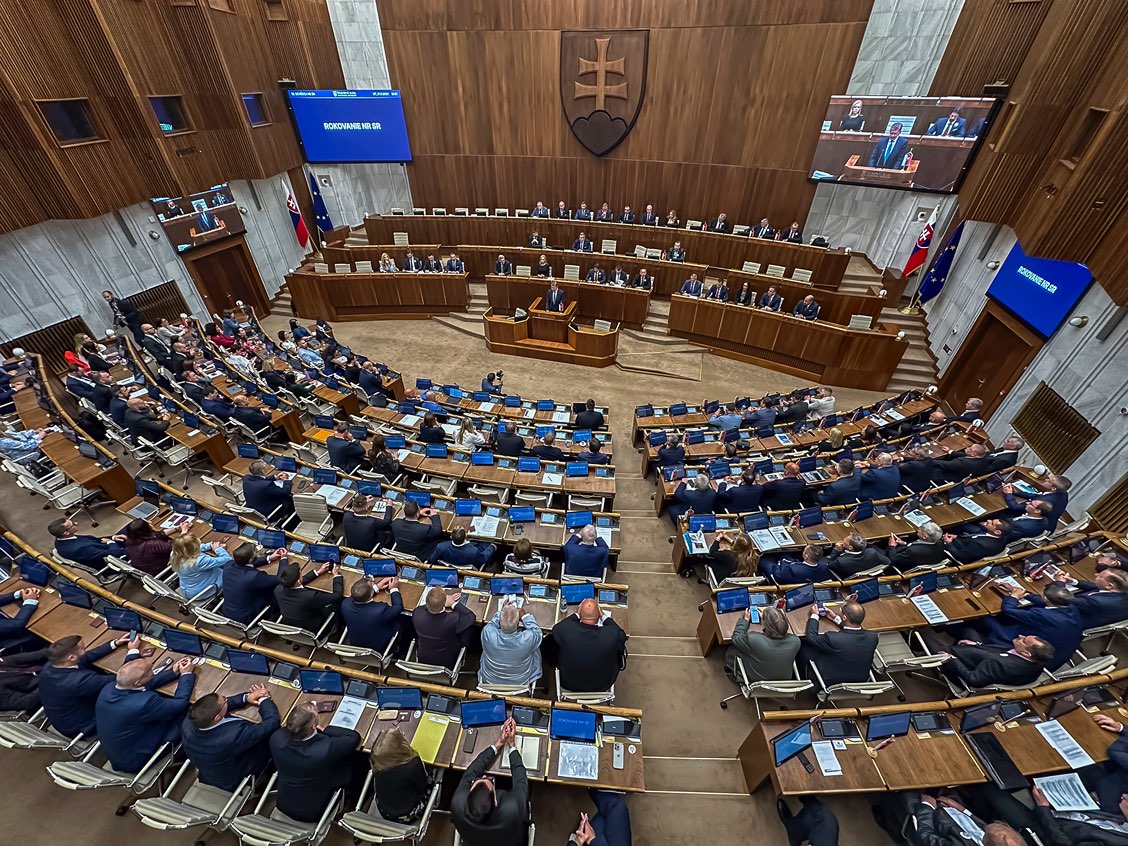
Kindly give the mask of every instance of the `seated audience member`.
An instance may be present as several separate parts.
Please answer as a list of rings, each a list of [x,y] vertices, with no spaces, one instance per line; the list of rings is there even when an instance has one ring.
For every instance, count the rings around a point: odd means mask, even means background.
[[[168,413],[157,415],[143,397],[136,397],[127,401],[127,409],[124,416],[125,424],[131,443],[135,445],[139,445],[139,438],[143,438],[160,447],[168,446],[170,441],[166,433],[170,423]]]
[[[780,406],[777,411],[775,421],[777,425],[798,423],[806,420],[810,410],[807,401],[783,396],[780,400]]]
[[[789,229],[783,232],[781,240],[791,243],[803,243],[802,232],[799,226],[798,222],[793,222],[789,228]]]
[[[858,532],[852,532],[849,536],[837,542],[827,557],[831,572],[840,579],[852,578],[857,574],[881,566],[889,566],[889,557],[878,547],[869,545],[868,541]]]
[[[65,389],[70,393],[81,398],[90,398],[94,389],[94,383],[87,374],[87,370],[79,365],[72,365],[68,369],[64,382]]]
[[[428,560],[442,535],[441,519],[438,513],[432,508],[420,508],[418,504],[412,501],[406,501],[403,507],[402,517],[393,519],[391,523],[391,533],[395,543],[396,551],[402,554],[412,555],[422,560]]]
[[[1053,647],[1044,639],[1031,635],[1019,635],[1013,639],[1011,648],[995,647],[964,641],[952,645],[946,652],[951,657],[940,668],[945,676],[973,690],[997,685],[1014,686],[1033,684],[1054,658]]]
[[[275,590],[280,584],[277,574],[261,569],[269,566],[280,567],[285,561],[286,553],[285,549],[276,549],[268,555],[256,556],[257,548],[254,543],[246,542],[236,548],[232,554],[232,560],[225,565],[223,571],[223,602],[221,613],[229,619],[248,625],[273,604]]]
[[[727,513],[744,513],[756,510],[760,504],[764,488],[758,484],[755,470],[749,465],[742,470],[738,483],[734,484],[728,479],[720,481],[718,485],[718,491],[714,506]]]
[[[184,656],[168,669],[154,675],[151,659],[140,658],[124,663],[117,672],[114,683],[101,688],[95,707],[96,728],[102,751],[113,769],[123,773],[138,773],[163,744],[179,742],[181,723],[190,705],[190,697],[196,681],[193,658]],[[177,679],[176,691],[170,696],[161,695],[157,689]]]
[[[748,535],[742,532],[718,532],[709,550],[708,563],[718,583],[732,577],[747,577],[754,575],[754,553],[752,544]]]
[[[416,607],[412,613],[412,621],[415,631],[417,645],[416,656],[418,661],[445,667],[449,669],[454,667],[461,650],[469,645],[476,618],[473,611],[458,602],[462,592],[457,589],[448,594],[441,587],[435,586],[427,590],[425,604]]]
[[[451,817],[458,835],[466,846],[524,846],[528,838],[528,781],[521,754],[516,748],[516,724],[511,717],[500,728],[497,740],[478,755],[464,773],[451,800]],[[499,754],[508,756],[513,785],[508,791],[497,787],[493,778],[486,775]]]
[[[567,207],[564,201],[560,201],[557,207],[553,212],[552,217],[559,219],[570,219],[572,215],[570,210]]]
[[[1125,846],[1128,842],[1128,827],[1120,820],[1128,815],[1128,798],[1121,796],[1114,812],[1104,810],[1111,805],[1111,800],[1102,802],[1101,811],[1056,811],[1040,788],[1034,787],[1032,791],[1035,802],[1031,827],[1042,834],[1048,846]],[[1001,846],[1025,846],[1029,841],[1021,839],[998,841]],[[1030,813],[1022,803],[1014,800],[1015,805]],[[984,846],[997,846],[984,838]]]
[[[757,305],[761,309],[777,312],[781,310],[783,303],[783,298],[779,295],[775,286],[770,286],[760,298]]]
[[[350,794],[357,794],[369,770],[368,762],[359,748],[363,737],[354,730],[330,725],[320,728],[317,701],[304,701],[295,706],[286,719],[284,726],[271,735],[269,742],[272,759],[278,774],[276,804],[277,810],[294,820],[311,823],[318,822],[336,791],[342,789],[346,791],[346,807]]]
[[[681,481],[674,493],[673,501],[667,510],[676,530],[679,519],[691,509],[698,514],[713,513],[718,493],[712,488],[709,477],[703,472]]]
[[[437,418],[433,412],[427,412],[422,420],[417,439],[424,443],[433,444],[444,444],[449,440],[444,429],[440,426]]]
[[[1006,547],[1011,528],[1010,521],[1003,519],[987,519],[980,524],[976,523],[968,524],[960,529],[958,533],[949,533],[944,535],[948,555],[963,564],[967,564],[1002,553]]]
[[[208,386],[202,388],[202,397],[200,404],[203,413],[220,421],[227,421],[233,419],[235,412],[235,405],[228,399],[222,396],[216,387]]]
[[[534,549],[530,540],[526,537],[519,537],[515,544],[513,551],[506,556],[503,565],[505,572],[543,577],[548,572],[549,561]]]
[[[761,218],[760,223],[752,227],[751,233],[750,237],[770,240],[775,238],[775,230],[771,226],[768,218]]]
[[[680,241],[675,241],[672,247],[667,252],[667,260],[671,261],[684,262],[686,259],[686,252]]]
[[[125,535],[117,535],[105,538],[89,535],[80,535],[76,533],[77,524],[69,518],[64,517],[52,521],[48,526],[48,531],[55,540],[54,547],[60,556],[93,570],[101,570],[105,565],[105,556],[110,555],[120,558],[126,556],[126,550],[124,545]]]
[[[251,401],[245,394],[239,394],[232,401],[234,406],[233,419],[241,423],[260,436],[264,434],[268,439],[277,440],[288,440],[284,430],[273,428],[271,413],[264,409],[252,406]]]
[[[684,464],[685,460],[685,450],[681,443],[681,435],[676,433],[671,433],[664,444],[658,447],[656,454],[656,463],[659,468],[670,466],[678,466]]]
[[[534,684],[543,675],[540,650],[543,634],[533,615],[528,612],[522,613],[519,607],[506,600],[500,609],[484,627],[481,636],[482,654],[478,677],[479,685],[502,685],[525,686]]]
[[[38,674],[38,691],[41,706],[53,729],[71,740],[80,734],[89,739],[97,735],[95,708],[98,697],[103,688],[114,683],[114,676],[100,671],[94,665],[117,649],[128,644],[127,663],[140,657],[140,638],[131,641],[126,634],[87,651],[80,635],[67,635],[53,642],[46,650],[46,664]]]
[[[200,782],[227,792],[234,792],[246,776],[256,777],[264,773],[271,761],[269,742],[272,735],[281,725],[280,715],[266,685],[258,684],[245,693],[232,696],[222,696],[213,692],[205,695],[191,705],[180,730],[184,752],[198,771]],[[230,712],[254,707],[259,711],[260,722],[256,723],[230,716]]]
[[[581,232],[578,237],[573,243],[571,249],[574,251],[586,252],[590,253],[593,252],[593,243],[586,235],[586,233]]]
[[[630,287],[637,289],[647,290],[651,290],[653,285],[653,281],[646,268],[640,268],[638,272],[631,282]]]
[[[878,642],[878,634],[863,629],[865,610],[863,605],[852,601],[842,605],[840,617],[831,618],[841,629],[821,634],[818,604],[811,605],[811,614],[808,618],[802,651],[804,660],[816,666],[823,681],[828,687],[836,684],[863,682],[869,680],[874,655]]]
[[[278,574],[279,584],[275,589],[274,597],[283,623],[317,633],[329,618],[339,607],[343,599],[344,583],[338,567],[326,562],[320,566],[310,570],[303,576],[298,564],[288,563],[281,566]],[[332,569],[332,592],[307,588],[308,583],[329,571]]]
[[[545,254],[541,254],[537,264],[533,270],[533,275],[548,278],[553,275],[551,266],[549,263]]]
[[[733,301],[736,305],[745,306],[752,306],[755,299],[755,293],[751,288],[749,282],[743,282]]]
[[[838,479],[824,486],[816,495],[817,502],[823,506],[830,506],[851,504],[857,502],[861,499],[861,470],[851,459],[842,459],[837,463]]]
[[[112,375],[107,372],[99,372],[94,377],[94,385],[89,399],[94,406],[96,410],[104,414],[109,414],[112,400],[115,395],[115,384]]]
[[[1000,822],[989,823],[965,807],[950,794],[937,798],[913,791],[885,793],[872,811],[884,830],[910,846],[944,846],[960,844],[977,843],[983,846],[1027,846],[1027,841],[1006,823]],[[1023,809],[1025,814],[1031,813],[1022,803],[1007,794],[1006,798]]]
[[[794,663],[800,649],[800,639],[792,633],[784,613],[773,606],[768,606],[760,610],[762,633],[749,630],[751,616],[748,609],[741,615],[736,624],[731,643],[725,654],[725,669],[729,676],[739,683],[743,681],[736,668],[737,657],[741,660],[748,680],[783,680],[794,678]]]
[[[721,405],[713,415],[707,420],[710,427],[719,429],[722,431],[730,431],[738,429],[743,421],[743,417],[737,412],[733,406],[725,405]]]
[[[1106,569],[1096,574],[1092,582],[1078,582],[1077,586],[1082,593],[1076,596],[1073,606],[1084,628],[1088,629],[1110,625],[1128,619],[1128,573],[1118,569]]]
[[[496,432],[494,450],[498,456],[518,457],[522,455],[525,450],[525,443],[522,437],[516,433],[514,424],[509,422],[500,423]]]
[[[1066,509],[1068,502],[1068,491],[1073,483],[1066,477],[1055,474],[1049,474],[1035,484],[1042,490],[1033,494],[1027,493],[1011,485],[1004,485],[1002,489],[1004,494],[1009,493],[1025,499],[1040,499],[1048,502],[1053,506],[1053,510],[1046,516],[1048,528],[1051,532],[1056,530],[1059,521]]]
[[[1017,435],[1013,434],[1007,436],[997,448],[986,456],[987,465],[986,472],[999,472],[1016,465],[1019,452],[1025,445],[1024,439]]]
[[[875,463],[864,465],[865,469],[860,473],[860,492],[862,500],[883,500],[896,497],[900,491],[900,471],[897,465],[893,463],[892,456],[889,452],[882,452],[877,455]]]
[[[949,422],[956,421],[966,422],[970,423],[981,418],[981,411],[983,404],[983,400],[979,398],[971,398],[966,401],[964,412],[954,417],[949,418]]]
[[[292,482],[287,474],[279,472],[265,462],[257,459],[252,461],[242,483],[245,505],[256,510],[275,525],[283,524],[295,514],[294,500],[291,492]]]
[[[583,451],[575,455],[575,460],[581,462],[598,465],[605,465],[610,463],[610,457],[602,452],[602,442],[599,437],[593,436]]]
[[[676,210],[670,209],[667,214],[667,218],[663,224],[664,227],[671,228],[680,228],[680,220],[677,215]]]
[[[831,578],[829,559],[823,556],[821,547],[809,543],[803,550],[801,560],[797,560],[790,554],[786,554],[778,560],[762,559],[759,566],[760,572],[780,585],[811,583],[825,581]]]
[[[819,313],[820,308],[813,295],[808,295],[794,305],[792,313],[793,317],[800,317],[806,320],[812,321],[816,319]]]
[[[159,575],[168,565],[172,550],[172,540],[163,532],[156,532],[149,523],[139,518],[130,522],[125,529],[125,548],[131,566],[151,575]],[[186,533],[190,528],[189,522],[181,525],[180,533]]]
[[[984,635],[984,643],[989,646],[1009,646],[1019,635],[1033,635],[1045,641],[1053,647],[1054,657],[1046,667],[1052,672],[1065,664],[1081,646],[1083,626],[1073,606],[1074,596],[1063,582],[1051,582],[1041,595],[1012,587],[1002,601],[1001,609],[998,614],[984,618],[979,627]]]
[[[486,437],[479,431],[473,418],[467,416],[462,419],[456,438],[456,442],[461,446],[468,449],[474,450],[486,444]]]
[[[767,482],[763,486],[762,507],[767,510],[793,510],[801,507],[803,495],[806,489],[806,484],[800,476],[799,464],[793,462],[786,462],[784,469],[784,477]]]
[[[605,428],[606,424],[605,418],[602,412],[597,410],[595,400],[590,398],[585,403],[585,409],[576,414],[574,424],[574,428],[583,430],[584,429],[595,431]]]
[[[560,448],[555,445],[555,436],[553,432],[549,431],[541,438],[541,442],[529,450],[529,453],[545,461],[555,461],[560,462],[566,460],[566,456]]]
[[[423,268],[423,261],[415,256],[411,250],[408,250],[404,258],[403,265],[403,272],[420,272]]]
[[[909,543],[897,535],[891,535],[888,544],[887,553],[890,565],[903,573],[919,567],[937,564],[945,559],[945,550],[944,533],[941,527],[934,522],[930,521],[919,526],[916,531],[916,538]]]
[[[366,451],[364,445],[355,439],[350,430],[349,423],[339,422],[336,426],[334,433],[325,440],[329,455],[329,464],[347,474],[355,474],[358,469],[370,469],[366,456]]]
[[[1035,538],[1047,532],[1048,526],[1047,519],[1053,508],[1051,504],[1043,500],[1029,500],[1024,504],[1017,504],[1015,510],[1008,509],[1009,519],[1012,528],[1006,539],[1008,543],[1023,539]]]
[[[766,403],[761,405],[752,406],[744,412],[743,420],[744,424],[754,429],[766,428],[774,426],[777,414],[776,408],[772,405]]]
[[[550,211],[545,207],[541,201],[538,201],[535,207],[530,211],[530,216],[536,218],[546,218],[550,217]]]
[[[695,297],[701,297],[704,290],[703,284],[699,279],[697,273],[691,273],[690,277],[684,282],[679,293],[684,296]]]
[[[988,473],[988,463],[985,459],[987,449],[981,444],[971,444],[964,450],[962,455],[955,453],[935,458],[935,467],[943,481],[956,482],[968,477],[977,477]]]
[[[487,393],[497,396],[503,396],[502,384],[499,376],[492,372],[486,375],[483,379],[480,390]]]
[[[577,692],[593,692],[609,690],[615,683],[625,658],[626,634],[614,619],[609,616],[604,617],[595,599],[585,599],[580,604],[576,613],[568,615],[554,626],[552,633],[557,653],[557,664],[561,685],[565,690]]]
[[[393,637],[401,631],[401,617],[404,607],[396,577],[388,577],[374,584],[370,579],[360,579],[354,583],[350,591],[350,597],[342,602],[341,609],[342,617],[348,632],[348,642],[352,645],[373,650],[382,654],[387,648]],[[390,591],[390,603],[378,602],[378,593],[385,590]],[[404,651],[406,644],[400,644],[400,651]]]
[[[233,560],[226,548],[224,542],[201,544],[197,536],[189,533],[178,535],[173,541],[169,564],[178,576],[180,589],[189,601],[206,592],[208,596],[214,597],[222,586],[223,568]]]
[[[729,291],[726,280],[722,280],[712,285],[706,295],[705,299],[715,300],[721,302],[729,302]]]
[[[400,474],[400,464],[398,460],[386,447],[386,442],[382,433],[373,433],[370,438],[369,459],[373,472],[377,473],[390,482]]]
[[[371,510],[372,503],[371,498],[357,495],[352,498],[349,511],[344,513],[342,525],[346,546],[354,549],[371,552],[386,544],[390,545],[390,510],[385,503],[384,517],[377,517]]]
[[[923,493],[940,482],[935,481],[940,475],[936,467],[934,459],[928,457],[924,451],[917,447],[912,447],[905,450],[897,463],[900,474],[900,485],[916,493]]]
[[[625,287],[631,282],[630,277],[621,265],[617,264],[608,276],[607,283],[619,287]]]
[[[574,215],[574,219],[588,221],[592,220],[593,215],[591,209],[590,210],[585,202],[581,202]]]
[[[589,524],[568,539],[563,546],[564,567],[562,572],[566,575],[588,577],[601,576],[606,572],[610,550],[604,539],[598,536],[595,526]]]
[[[812,418],[821,418],[834,413],[835,409],[836,401],[831,388],[823,387],[818,388],[815,396],[808,399]]]
[[[449,258],[447,260],[443,265],[443,272],[450,273],[463,273],[465,269],[464,262],[458,257],[457,253],[452,251]]]
[[[393,724],[379,732],[369,756],[374,779],[375,799],[378,812],[386,820],[406,825],[414,824],[423,815],[431,789],[427,769],[419,755],[398,727]]]
[[[709,222],[707,231],[724,233],[729,231],[729,224],[726,214],[722,212]]]
[[[460,526],[452,529],[450,538],[437,544],[428,559],[428,563],[435,564],[441,562],[455,567],[481,570],[487,565],[498,549],[494,544],[467,540],[467,529]]]
[[[606,284],[606,274],[597,261],[597,263],[592,267],[591,267],[585,276],[585,281],[600,284]]]

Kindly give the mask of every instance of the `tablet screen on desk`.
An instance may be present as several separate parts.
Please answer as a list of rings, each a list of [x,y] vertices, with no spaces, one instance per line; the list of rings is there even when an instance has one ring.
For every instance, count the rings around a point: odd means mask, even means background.
[[[866,741],[875,741],[893,737],[898,737],[906,735],[909,729],[911,717],[911,712],[899,712],[899,713],[879,715],[869,718],[866,737]]]
[[[793,757],[811,747],[812,743],[811,722],[806,722],[801,725],[787,732],[772,739],[775,767],[781,766]]]
[[[378,688],[377,693],[377,702],[380,710],[422,710],[422,693],[419,687],[407,687],[405,688]]]
[[[557,708],[551,709],[550,735],[552,739],[594,742],[596,737],[597,716],[594,712],[576,711]]]
[[[959,729],[960,733],[966,733],[990,724],[998,716],[1000,703],[994,702],[964,710]]]

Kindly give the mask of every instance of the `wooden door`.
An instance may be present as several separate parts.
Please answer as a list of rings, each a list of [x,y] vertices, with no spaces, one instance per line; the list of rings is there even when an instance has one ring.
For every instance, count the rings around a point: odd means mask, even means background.
[[[987,419],[1000,404],[1044,344],[1044,340],[995,302],[989,300],[977,319],[939,383],[939,394],[957,413],[961,412],[970,397],[980,397],[983,401],[982,416]]]
[[[217,242],[184,255],[183,259],[210,313],[216,313],[236,307],[236,302],[241,301],[254,308],[260,317],[269,313],[269,304],[264,287],[244,238],[240,237]]]

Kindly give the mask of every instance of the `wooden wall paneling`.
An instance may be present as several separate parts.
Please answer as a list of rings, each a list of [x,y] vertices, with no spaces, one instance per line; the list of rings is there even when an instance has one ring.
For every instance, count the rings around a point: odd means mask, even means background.
[[[1035,40],[1052,4],[1051,0],[1017,3],[1006,0],[965,0],[958,19],[930,88],[930,96],[978,96],[985,86],[997,82],[1011,83],[1015,80]]]

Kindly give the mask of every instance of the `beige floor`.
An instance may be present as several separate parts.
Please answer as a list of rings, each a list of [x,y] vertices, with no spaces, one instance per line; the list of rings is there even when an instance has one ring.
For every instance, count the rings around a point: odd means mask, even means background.
[[[488,370],[504,369],[506,390],[528,397],[573,401],[592,397],[610,406],[618,469],[616,509],[622,514],[623,546],[617,577],[630,586],[632,631],[629,667],[618,683],[619,704],[644,708],[647,794],[629,797],[636,844],[643,846],[701,843],[786,842],[774,808],[774,795],[765,787],[749,798],[734,754],[755,721],[752,705],[737,699],[723,712],[716,703],[734,691],[722,673],[720,653],[702,659],[696,645],[697,604],[708,595],[704,587],[676,577],[670,571],[669,523],[652,517],[652,483],[639,477],[637,454],[628,441],[634,405],[761,393],[804,385],[803,380],[706,354],[700,382],[622,371],[614,367],[601,370],[490,354],[483,341],[426,320],[338,324],[338,339],[404,372],[407,385],[423,375],[440,382],[476,386]],[[73,842],[93,846],[118,846],[121,842],[185,844],[195,841],[192,833],[160,833],[144,828],[131,815],[120,819],[111,813],[120,797],[93,793],[67,793],[52,785],[43,770],[50,755],[7,751],[0,774],[0,790],[10,811],[2,842]],[[582,790],[536,787],[533,798],[539,843],[562,844],[588,802]],[[45,526],[50,516],[37,502],[0,480],[0,519],[47,550]],[[867,846],[887,840],[874,825],[864,798],[830,800],[843,823],[843,846]],[[878,395],[866,392],[839,390],[839,408],[853,407]],[[426,843],[450,843],[449,820],[438,816]],[[345,844],[351,841],[338,831],[326,843]],[[100,532],[117,527],[106,511]],[[270,317],[265,328],[277,330],[285,321]],[[216,843],[235,842],[233,837],[219,836]]]

